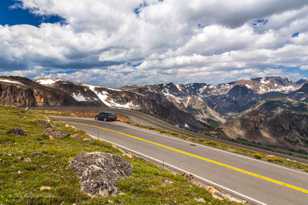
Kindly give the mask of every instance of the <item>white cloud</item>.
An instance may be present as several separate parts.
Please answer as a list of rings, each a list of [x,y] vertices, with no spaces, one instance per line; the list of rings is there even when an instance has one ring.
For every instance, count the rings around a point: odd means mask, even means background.
[[[236,78],[244,78],[270,74],[288,75],[300,77],[301,70],[306,70],[307,65],[308,41],[308,0],[248,0],[244,1],[224,0],[163,0],[126,0],[121,2],[113,0],[72,0],[68,1],[46,0],[20,0],[24,9],[28,9],[37,15],[57,15],[62,17],[66,20],[66,24],[43,24],[37,27],[27,25],[7,26],[0,26],[0,47],[2,51],[0,58],[0,72],[24,73],[29,76],[36,76],[28,72],[33,68],[40,67],[43,75],[53,75],[108,84],[154,83],[160,81],[199,81],[216,80],[217,82]],[[257,19],[267,19],[257,28],[251,23]],[[287,68],[298,67],[298,71]],[[138,15],[134,12],[138,8]],[[299,34],[293,37],[294,33]],[[66,74],[68,68],[70,72]]]

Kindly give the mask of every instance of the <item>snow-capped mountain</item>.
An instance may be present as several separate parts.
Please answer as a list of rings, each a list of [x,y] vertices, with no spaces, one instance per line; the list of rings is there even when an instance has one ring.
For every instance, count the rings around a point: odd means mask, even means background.
[[[304,80],[296,82],[289,81],[287,78],[275,77],[267,77],[263,78],[257,78],[249,80],[241,80],[223,84],[213,85],[205,85],[199,90],[200,94],[209,96],[226,94],[234,87],[239,85],[246,86],[247,88],[252,90],[258,94],[264,94],[272,92],[276,92],[287,93],[294,91],[295,91],[301,87],[306,81]]]
[[[266,77],[264,78],[257,78],[249,80],[241,80],[223,84],[213,85],[204,83],[176,84],[171,83],[141,86],[128,86],[118,89],[113,89],[100,86],[96,86],[83,84],[76,84],[58,79],[42,79],[35,81],[45,86],[61,89],[68,93],[77,101],[92,105],[98,105],[102,104],[108,107],[124,109],[143,110],[147,102],[144,101],[147,97],[159,95],[169,102],[179,110],[191,114],[194,118],[203,123],[207,123],[213,120],[219,122],[224,122],[225,115],[235,114],[246,110],[252,107],[262,100],[280,97],[287,97],[298,100],[306,100],[307,98],[303,93],[298,91],[308,81],[304,80],[293,82],[286,78],[276,77]]]
[[[193,117],[190,113],[186,112],[170,100],[163,94],[157,91],[160,89],[147,90],[149,88],[143,88],[139,91],[133,91],[129,89],[115,89],[98,86],[83,84],[78,84],[57,79],[58,80],[52,80],[44,79],[44,81],[38,80],[35,82],[41,83],[45,86],[59,90],[60,90],[70,95],[73,99],[81,104],[89,106],[106,106],[112,108],[135,110],[138,110],[152,115],[168,121],[181,127],[185,127],[194,130],[199,130],[206,126],[202,120]]]

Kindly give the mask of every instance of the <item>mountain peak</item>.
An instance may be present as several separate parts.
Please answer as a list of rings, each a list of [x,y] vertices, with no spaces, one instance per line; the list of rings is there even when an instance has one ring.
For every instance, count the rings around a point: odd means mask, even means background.
[[[45,78],[40,78],[36,80],[36,82],[42,85],[47,86],[51,86],[55,84],[57,82],[62,81],[62,79]]]
[[[235,85],[234,87],[229,90],[228,95],[233,96],[237,96],[252,95],[256,93],[251,89],[246,86],[247,85],[242,85],[238,84],[240,85]]]

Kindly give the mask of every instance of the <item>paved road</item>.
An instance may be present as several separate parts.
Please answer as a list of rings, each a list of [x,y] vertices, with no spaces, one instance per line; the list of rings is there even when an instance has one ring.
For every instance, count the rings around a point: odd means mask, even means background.
[[[127,116],[132,123],[136,123],[145,126],[178,133],[184,135],[190,136],[192,135],[200,137],[205,137],[208,139],[215,140],[227,144],[254,150],[254,151],[258,151],[263,152],[269,154],[277,155],[282,157],[286,157],[291,159],[305,163],[308,163],[308,157],[298,153],[293,153],[292,156],[284,154],[290,151],[285,151],[280,149],[275,152],[262,148],[251,145],[245,145],[223,139],[212,138],[199,133],[197,133],[184,129],[178,128],[171,124],[167,122],[150,115],[144,113],[139,111],[133,110],[119,109],[109,108],[105,106],[95,107],[82,107],[78,106],[68,107],[39,107],[34,109],[45,110],[64,111],[68,112],[87,113],[91,113],[96,114],[100,112],[106,111],[110,111]]]
[[[76,118],[61,118],[57,118],[75,126],[93,136],[112,143],[147,158],[193,175],[200,180],[216,186],[246,199],[257,204],[280,205],[308,205],[308,174],[295,170],[290,169],[253,159],[205,146],[191,143],[183,140],[168,136],[162,135],[152,131],[145,130],[120,123],[109,123],[97,122],[93,120]]]

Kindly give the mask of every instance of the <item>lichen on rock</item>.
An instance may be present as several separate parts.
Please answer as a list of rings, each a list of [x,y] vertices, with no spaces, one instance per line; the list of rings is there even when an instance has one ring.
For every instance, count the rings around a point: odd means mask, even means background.
[[[83,153],[77,156],[70,162],[70,166],[79,177],[82,191],[83,191],[91,196],[106,196],[118,194],[118,190],[116,186],[117,181],[121,178],[130,176],[132,172],[132,168],[129,162],[118,156],[106,153],[95,152],[93,153]]]
[[[47,128],[45,131],[45,135],[49,136],[50,139],[54,139],[54,138],[58,139],[62,139],[69,136],[70,134],[67,132],[55,129],[51,127]]]

